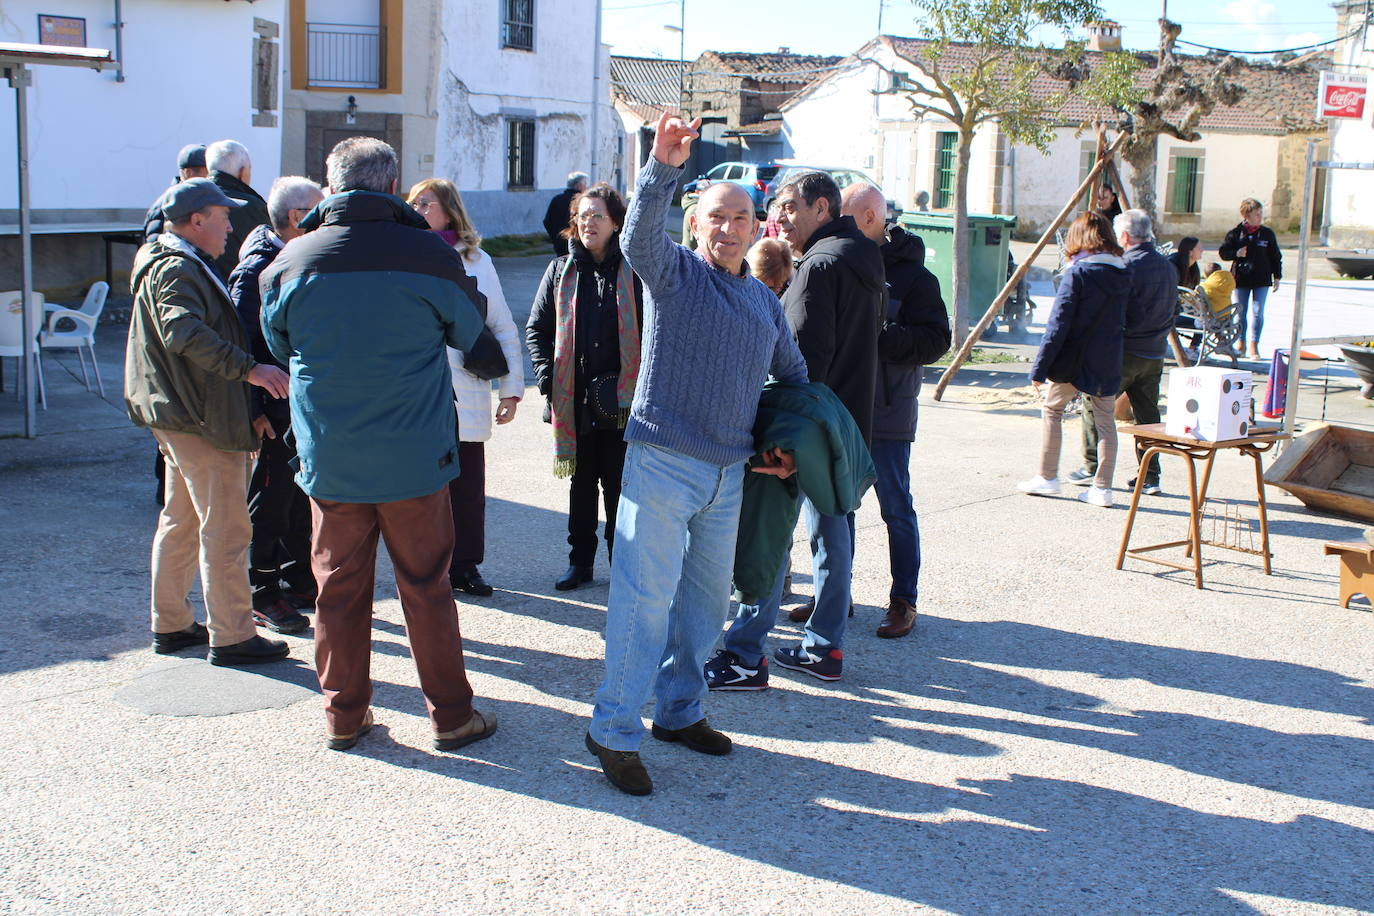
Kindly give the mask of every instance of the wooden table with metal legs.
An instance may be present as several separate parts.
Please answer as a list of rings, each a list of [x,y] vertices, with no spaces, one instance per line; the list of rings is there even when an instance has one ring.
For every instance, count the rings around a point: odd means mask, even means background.
[[[1127,556],[1165,566],[1193,572],[1197,589],[1203,588],[1201,548],[1203,544],[1262,556],[1266,576],[1271,574],[1269,538],[1261,456],[1279,442],[1289,438],[1278,429],[1264,429],[1244,438],[1212,442],[1166,433],[1164,423],[1143,425],[1120,425],[1117,432],[1133,436],[1138,447],[1144,447],[1115,569],[1121,570]],[[1204,541],[1201,535],[1201,518],[1216,456],[1225,449],[1234,449],[1252,458],[1254,462],[1261,546],[1259,550],[1213,541]],[[1188,471],[1189,529],[1185,539],[1131,548],[1129,543],[1149,463],[1154,456],[1175,455],[1186,461]],[[1144,554],[1176,547],[1184,547],[1188,564]],[[1198,483],[1196,461],[1205,458],[1201,484]]]

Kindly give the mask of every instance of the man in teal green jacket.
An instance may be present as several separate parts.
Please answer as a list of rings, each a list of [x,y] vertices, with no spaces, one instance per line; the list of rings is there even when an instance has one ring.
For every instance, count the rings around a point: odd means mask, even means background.
[[[316,660],[328,720],[327,748],[348,750],[371,725],[370,641],[377,538],[384,537],[393,565],[412,653],[435,732],[434,747],[449,751],[492,734],[496,717],[475,711],[463,661],[457,614],[447,575],[455,539],[447,483],[458,474],[456,417],[445,345],[465,351],[469,368],[499,355],[499,346],[484,325],[485,301],[457,255],[394,191],[398,173],[395,151],[380,140],[355,136],[338,144],[327,159],[328,185],[336,192],[301,222],[308,234],[291,241],[261,277],[263,335],[273,354],[291,369],[291,426],[297,438],[300,486],[312,500],[312,566],[319,588],[316,615]]]

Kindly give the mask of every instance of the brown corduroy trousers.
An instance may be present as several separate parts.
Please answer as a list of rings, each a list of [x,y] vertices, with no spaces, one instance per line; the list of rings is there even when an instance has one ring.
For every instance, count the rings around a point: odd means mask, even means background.
[[[447,576],[455,537],[447,487],[426,496],[386,503],[349,503],[312,499],[312,568],[319,587],[315,620],[316,662],[330,734],[351,734],[359,728],[373,695],[370,676],[372,613],[378,535],[383,538],[392,562],[412,655],[435,732],[455,731],[472,717],[472,692],[465,669],[457,611]]]

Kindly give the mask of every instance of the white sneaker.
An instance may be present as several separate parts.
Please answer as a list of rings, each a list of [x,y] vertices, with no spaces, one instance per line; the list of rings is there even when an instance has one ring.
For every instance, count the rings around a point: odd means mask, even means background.
[[[1051,496],[1058,496],[1061,490],[1059,478],[1046,479],[1041,476],[1037,476],[1017,484],[1017,489],[1030,495]]]
[[[1112,490],[1108,489],[1100,488],[1094,485],[1090,487],[1078,496],[1079,500],[1092,505],[1105,508],[1113,508],[1113,499]]]

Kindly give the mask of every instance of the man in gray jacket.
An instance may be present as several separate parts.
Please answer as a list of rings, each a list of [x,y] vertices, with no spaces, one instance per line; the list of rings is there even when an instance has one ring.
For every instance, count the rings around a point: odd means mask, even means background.
[[[1169,331],[1173,328],[1178,306],[1177,271],[1166,257],[1158,253],[1149,214],[1139,209],[1130,209],[1116,216],[1113,223],[1132,281],[1126,307],[1122,380],[1121,387],[1129,399],[1136,424],[1160,423],[1159,392]],[[1069,482],[1085,486],[1095,480],[1097,465],[1097,438],[1090,405],[1085,403],[1082,416],[1084,466],[1068,475]],[[1155,455],[1146,471],[1142,494],[1160,495],[1160,467]],[[1143,456],[1143,449],[1137,446],[1137,459]],[[1136,479],[1132,478],[1127,487],[1135,487]]]

